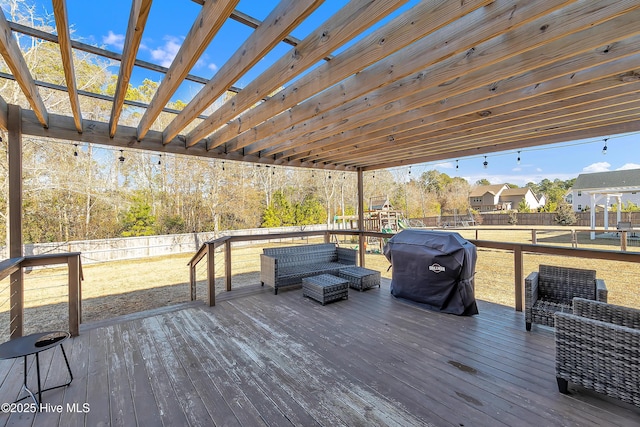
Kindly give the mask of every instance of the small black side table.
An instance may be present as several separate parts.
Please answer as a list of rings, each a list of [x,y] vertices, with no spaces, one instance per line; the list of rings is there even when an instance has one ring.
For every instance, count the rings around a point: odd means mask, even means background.
[[[73,377],[66,354],[62,345],[63,341],[70,337],[69,332],[59,331],[38,333],[13,339],[4,343],[0,344],[0,359],[12,359],[20,357],[24,357],[24,377],[23,386],[28,395],[16,400],[16,403],[30,396],[34,401],[36,405],[40,405],[42,392],[67,386],[72,382]],[[60,346],[68,371],[70,378],[67,383],[41,390],[41,382],[39,360],[39,353],[55,347]],[[32,391],[27,387],[27,355],[35,355],[36,360],[38,395],[37,399]]]

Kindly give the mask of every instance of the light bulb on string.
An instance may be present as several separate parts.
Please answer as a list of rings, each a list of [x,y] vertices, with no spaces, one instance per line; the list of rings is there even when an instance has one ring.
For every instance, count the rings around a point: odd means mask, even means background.
[[[483,168],[486,169],[488,168],[488,165],[487,156],[484,156]]]
[[[456,170],[460,169],[459,168],[459,160],[456,160]]]
[[[78,144],[74,144],[74,156],[77,157],[78,155]]]
[[[120,151],[120,157],[117,159],[121,162],[119,163],[124,163],[125,159],[124,154],[123,156],[123,151],[122,149],[118,151]]]
[[[157,165],[161,165],[162,164],[161,157],[162,159],[162,154],[159,154],[159,158],[157,164]]]
[[[607,154],[607,148],[608,150],[607,143],[607,142],[609,138],[605,138],[604,141],[604,145],[602,149],[602,154],[605,155]]]
[[[520,165],[521,163],[520,151],[518,151],[517,164]]]

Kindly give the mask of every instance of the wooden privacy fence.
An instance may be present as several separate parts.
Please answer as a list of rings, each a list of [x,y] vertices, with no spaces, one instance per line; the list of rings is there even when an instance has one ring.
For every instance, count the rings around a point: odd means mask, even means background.
[[[0,262],[0,281],[10,275],[10,337],[15,338],[23,335],[24,317],[24,268],[39,266],[66,264],[68,268],[68,294],[69,316],[69,331],[73,337],[79,335],[79,326],[81,322],[81,292],[82,268],[79,252],[28,256],[8,259]]]
[[[523,259],[523,254],[541,254],[590,259],[596,259],[640,263],[640,252],[629,252],[568,247],[486,241],[475,239],[467,239],[478,247],[508,251],[513,253],[515,311],[522,311],[523,305],[523,284],[524,280]],[[258,242],[257,236],[230,236],[204,243],[188,264],[190,269],[190,285],[191,299],[196,300],[196,266],[203,259],[207,259],[207,301],[210,306],[215,306],[215,271],[216,249],[222,247],[225,264],[225,290],[229,292],[232,288],[231,276],[232,272],[231,247],[233,243],[250,240]],[[331,230],[323,233],[313,232],[286,233],[270,235],[265,235],[261,240],[283,239],[288,238],[317,236],[321,234],[325,236],[325,241],[329,242],[334,235],[358,236],[359,260],[361,266],[365,266],[365,252],[361,250],[367,237],[373,237],[381,239],[391,238],[391,235],[385,233],[354,231]]]

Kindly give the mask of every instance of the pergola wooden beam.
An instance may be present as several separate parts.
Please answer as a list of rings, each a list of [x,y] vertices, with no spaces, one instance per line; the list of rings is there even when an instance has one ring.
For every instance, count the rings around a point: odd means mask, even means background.
[[[111,138],[115,135],[119,119],[123,106],[137,54],[151,6],[151,0],[133,0],[132,2],[123,51],[112,107],[109,124],[109,134]]]
[[[48,112],[34,82],[32,75],[8,24],[3,11],[0,9],[0,53],[11,71],[41,124],[44,128],[48,126]]]
[[[605,123],[600,126],[583,129],[570,130],[566,132],[561,132],[550,135],[539,136],[533,135],[529,138],[500,144],[495,144],[489,147],[473,148],[463,148],[438,154],[426,153],[415,155],[410,163],[405,159],[380,162],[373,162],[367,165],[363,166],[363,170],[376,170],[382,168],[387,168],[405,166],[412,164],[483,155],[501,151],[510,151],[546,145],[556,143],[559,141],[571,141],[601,137],[603,135],[609,135],[619,133],[623,133],[640,132],[640,120],[632,120],[618,123]]]
[[[514,10],[514,2],[496,3],[474,13],[470,13],[458,19],[459,25],[446,27],[427,38],[423,38],[362,72],[346,80],[338,87],[332,88],[291,109],[286,115],[282,115],[260,126],[248,135],[254,140],[248,145],[249,139],[240,135],[227,145],[227,150],[233,149],[237,140],[245,140],[238,147],[245,147],[244,152],[250,154],[260,152],[263,156],[277,151],[272,135],[277,139],[294,140],[298,135],[307,134],[314,130],[313,122],[323,121],[330,122],[339,114],[342,120],[355,114],[353,106],[361,109],[392,101],[376,95],[375,89],[400,81],[404,91],[392,90],[393,93],[405,93],[412,90],[414,77],[410,74],[418,73],[418,79],[423,75],[422,71],[444,59],[458,55],[465,55],[480,43],[499,36],[529,22],[542,15],[548,13],[567,3],[567,0],[557,0],[543,3],[528,2]],[[321,116],[313,110],[318,105],[322,105],[325,111]],[[258,132],[262,127],[269,132]],[[345,106],[340,110],[336,109],[342,105]]]
[[[319,106],[326,109],[333,103],[343,103],[349,100],[346,95],[352,92],[346,89],[353,85],[366,85],[361,91],[366,92],[366,86],[376,85],[380,84],[379,76],[373,76],[370,70],[361,71],[379,61],[383,61],[374,68],[380,71],[383,79],[398,78],[402,77],[402,70],[398,70],[398,64],[388,57],[398,51],[454,21],[491,2],[486,0],[480,0],[460,3],[441,0],[437,2],[424,2],[420,3],[336,56],[329,62],[318,67],[270,99],[245,112],[240,116],[216,131],[209,137],[215,141],[227,141],[225,148],[229,151],[239,150],[258,140],[265,138],[273,129],[282,130],[316,114]],[[322,96],[314,96],[325,88],[335,85],[345,79],[338,87],[326,90]],[[277,115],[288,109],[287,114]],[[407,64],[402,64],[404,69],[409,68]],[[410,73],[416,70],[412,67]]]
[[[60,49],[66,84],[67,91],[69,96],[70,104],[76,128],[80,134],[83,130],[82,119],[76,83],[75,72],[69,27],[67,15],[66,0],[52,0],[58,36],[58,41]]]
[[[622,122],[630,120],[629,113],[638,107],[637,101],[638,93],[630,93],[622,97],[613,97],[609,99],[596,99],[580,107],[575,103],[569,105],[563,100],[546,105],[541,105],[532,111],[519,114],[509,114],[499,117],[492,123],[484,123],[474,128],[472,123],[456,132],[446,133],[447,137],[429,133],[424,129],[425,134],[402,141],[402,139],[397,139],[398,144],[391,147],[387,144],[375,146],[368,150],[367,156],[362,156],[357,149],[345,150],[341,153],[339,163],[347,165],[356,161],[366,163],[370,159],[375,160],[377,156],[383,155],[392,160],[396,154],[406,150],[436,153],[445,150],[467,146],[488,147],[502,142],[519,140],[523,134],[534,133],[539,136],[547,127],[550,133],[561,131],[565,132],[568,127],[573,125],[585,128],[595,125],[602,126],[602,121],[615,122],[622,118]],[[332,155],[317,160],[331,162]],[[420,143],[408,143],[418,138],[422,139]],[[599,94],[594,94],[593,98],[597,98]]]
[[[603,34],[614,36],[611,41],[634,32],[632,20],[634,16],[640,17],[638,9],[620,19],[608,20],[596,26],[597,14],[580,3],[575,5],[574,21],[560,25],[560,21],[555,22],[546,18],[549,27],[540,27],[541,22],[535,21],[509,32],[509,39],[514,47],[507,52],[503,48],[501,39],[494,38],[475,47],[473,53],[454,56],[427,68],[423,72],[408,77],[367,94],[365,103],[362,99],[357,99],[329,112],[306,121],[294,128],[290,128],[274,135],[269,148],[261,151],[261,155],[271,155],[377,121],[426,104],[443,100],[443,96],[450,97],[474,89],[489,79],[494,81],[511,77],[522,71],[548,64],[575,54],[575,43],[580,43],[582,49],[599,44]],[[464,71],[452,72],[461,61],[465,63]],[[425,96],[428,89],[437,94],[432,97]],[[442,84],[448,88],[446,92],[442,90]],[[530,37],[537,32],[538,37]],[[254,150],[244,150],[250,154]],[[548,43],[541,44],[546,38]],[[610,6],[616,8],[619,4]]]
[[[162,134],[165,144],[169,142],[201,113],[221,96],[226,90],[269,52],[293,29],[297,26],[323,2],[320,0],[282,0],[278,5],[224,65],[218,70],[214,76],[196,95],[182,111],[167,127]]]
[[[162,110],[183,81],[185,77],[222,26],[226,20],[233,11],[239,0],[220,0],[216,1],[207,1],[202,8],[156,92],[146,111],[140,121],[138,127],[138,141],[143,139]]]
[[[582,18],[563,25],[559,22],[541,31],[539,22],[535,21],[509,33],[509,40],[520,49],[513,48],[507,52],[500,45],[500,40],[492,39],[485,43],[478,45],[472,55],[455,56],[429,67],[422,73],[405,78],[368,94],[369,102],[352,101],[339,108],[304,122],[300,127],[286,130],[275,135],[269,150],[264,150],[261,155],[270,155],[307,144],[423,106],[464,93],[498,80],[511,78],[524,72],[568,58],[576,54],[576,50],[584,51],[601,45],[602,34],[606,35],[608,40],[617,40],[638,32],[638,28],[632,19],[640,19],[640,11],[636,9],[620,18],[603,22],[599,25],[593,25],[594,14],[579,3],[573,16]],[[457,73],[451,73],[462,60],[465,64],[464,71]],[[530,37],[532,32],[540,31],[538,37]],[[548,36],[554,41],[540,43]],[[442,90],[442,84],[448,88],[446,92]],[[586,20],[587,14],[592,19]]]
[[[0,73],[0,79],[16,80],[32,105],[42,88],[69,91],[73,112],[62,116],[48,113],[41,105],[22,111],[22,133],[72,141],[85,141],[110,146],[276,165],[308,167],[325,170],[359,170],[414,163],[437,156],[486,153],[511,147],[560,142],[578,135],[622,133],[631,127],[627,121],[635,119],[634,82],[640,81],[640,26],[640,3],[634,0],[581,1],[471,0],[460,2],[441,0],[417,2],[384,25],[373,27],[379,19],[397,8],[403,1],[385,2],[370,0],[354,0],[324,23],[315,27],[302,42],[286,34],[319,0],[306,0],[309,4],[287,0],[270,6],[271,17],[282,16],[275,26],[231,9],[229,1],[192,0],[204,6],[181,50],[187,62],[176,59],[169,69],[134,58],[150,0],[136,0],[130,11],[126,42],[131,44],[122,55],[70,40],[62,0],[54,1],[60,36],[11,22],[3,21],[2,29],[61,44],[67,86],[34,80],[12,35],[2,44],[13,74]],[[186,73],[211,41],[209,30],[227,19],[235,20],[255,29],[240,51],[211,80]],[[80,90],[74,86],[72,52],[81,51],[122,62],[117,95],[112,97]],[[247,88],[208,117],[195,114],[226,90],[239,90],[230,85],[280,39],[297,47],[248,84]],[[123,99],[134,66],[166,74],[150,106]],[[165,105],[184,79],[207,85],[181,114]],[[110,102],[111,117],[80,122],[79,103],[86,96]],[[148,110],[139,123],[121,127],[117,121],[125,104]],[[150,130],[161,111],[177,116],[163,132]],[[0,129],[8,127],[8,105],[0,99]],[[330,54],[355,37],[360,38],[327,62]],[[209,12],[216,7],[228,14],[217,19]],[[20,94],[10,102],[23,102]],[[178,134],[193,126],[189,135]],[[297,79],[303,70],[311,71]]]
[[[186,146],[192,146],[225,123],[232,119],[293,78],[316,63],[329,53],[338,48],[374,23],[381,19],[406,2],[408,0],[390,0],[382,2],[376,2],[364,0],[353,0],[346,5],[324,24],[320,26],[307,37],[295,48],[277,61],[236,96],[224,104],[206,120],[202,122],[187,135]],[[215,141],[209,141],[210,147],[214,148],[220,145]]]
[[[602,64],[582,71],[556,75],[566,71],[562,67],[546,66],[534,72],[528,73],[512,78],[497,86],[493,84],[449,98],[444,105],[436,102],[344,133],[291,151],[282,153],[281,157],[291,160],[306,158],[327,161],[346,148],[367,145],[368,149],[378,146],[382,149],[401,149],[411,144],[417,139],[421,140],[429,130],[444,133],[462,124],[461,118],[466,123],[470,121],[483,121],[490,116],[494,117],[504,111],[512,114],[518,111],[532,108],[562,99],[575,98],[583,94],[608,89],[625,84],[625,77],[634,75],[628,71],[640,68],[640,53],[626,58],[627,52],[636,52],[635,44],[631,38],[623,44],[628,46],[617,45],[615,50],[603,55],[592,52],[573,58],[571,62],[575,64],[582,62],[586,57],[597,56]],[[496,91],[496,96],[487,99],[486,92]],[[623,94],[628,88],[620,88],[620,94]],[[618,55],[623,57],[613,61]],[[532,85],[532,81],[538,82]]]
[[[121,54],[74,40],[72,40],[71,45],[73,49],[109,59],[118,61],[122,61],[122,56]],[[13,31],[43,40],[49,41],[54,43],[58,43],[58,39],[57,35],[53,34],[23,25],[13,22],[8,22]],[[166,74],[168,68],[142,60],[136,59],[134,63],[135,66],[162,74]],[[187,74],[184,79],[201,84],[206,84],[208,80],[207,78],[190,74]],[[233,85],[229,90],[236,93],[241,90]]]

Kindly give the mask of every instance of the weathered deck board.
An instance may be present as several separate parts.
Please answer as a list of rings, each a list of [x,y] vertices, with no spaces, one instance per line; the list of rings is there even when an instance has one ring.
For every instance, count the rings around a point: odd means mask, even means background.
[[[34,426],[45,425],[133,425],[246,426],[269,425],[321,426],[386,425],[396,426],[603,425],[634,426],[640,424],[640,409],[574,386],[569,397],[558,393],[555,380],[553,331],[547,327],[525,332],[523,315],[505,307],[479,301],[480,314],[473,317],[461,317],[428,311],[390,297],[387,281],[382,288],[350,293],[350,298],[323,306],[303,296],[300,289],[274,293],[258,286],[219,296],[216,307],[189,304],[178,310],[161,310],[83,328],[81,335],[65,343],[74,374],[74,381],[70,387],[45,393],[43,401],[64,406],[62,414],[0,414],[0,425]],[[0,401],[15,400],[21,386],[22,360],[0,362]],[[66,372],[60,351],[42,353],[43,376],[48,386],[64,381]],[[88,413],[68,413],[66,403],[91,405]],[[36,375],[30,366],[30,379]]]

